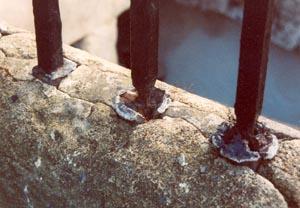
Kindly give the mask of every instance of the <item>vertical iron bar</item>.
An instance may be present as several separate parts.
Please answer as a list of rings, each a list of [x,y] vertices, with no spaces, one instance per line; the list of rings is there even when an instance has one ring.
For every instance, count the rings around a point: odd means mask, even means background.
[[[130,48],[132,76],[132,82],[137,91],[139,96],[147,107],[150,101],[150,94],[154,87],[157,78],[158,68],[158,60],[159,18],[159,0],[131,0],[130,19]]]
[[[46,73],[50,73],[56,70],[63,65],[62,35],[62,25],[60,15],[59,4],[59,0],[33,0],[33,8],[35,28],[37,48],[38,59],[38,63],[39,67],[43,69]]]
[[[237,119],[236,125],[240,132],[243,132],[247,134],[253,135],[255,124],[260,113],[261,113],[264,93],[267,68],[269,47],[270,41],[272,21],[272,13],[274,2],[274,0],[245,0],[244,14],[241,38],[240,54],[237,91],[235,106],[235,112]]]

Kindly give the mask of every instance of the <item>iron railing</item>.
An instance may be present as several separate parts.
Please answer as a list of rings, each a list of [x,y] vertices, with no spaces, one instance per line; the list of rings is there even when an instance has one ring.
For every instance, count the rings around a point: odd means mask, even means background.
[[[37,48],[38,62],[39,67],[46,71],[45,72],[49,74],[54,71],[62,67],[63,63],[62,35],[62,25],[60,15],[59,4],[59,0],[33,0],[33,8],[35,28]]]
[[[273,0],[245,0],[245,5],[240,47],[240,54],[237,91],[236,95],[235,112],[237,120],[236,125],[240,132],[244,132],[248,135],[253,135],[256,122],[259,114],[261,113],[264,95],[265,84],[267,69],[268,57],[271,33]],[[255,140],[250,140],[251,145],[257,146],[259,144],[254,144]]]
[[[240,55],[238,81],[235,106],[236,122],[234,127],[224,137],[225,142],[229,142],[237,132],[244,136],[242,137],[249,142],[249,146],[253,149],[258,149],[262,142],[260,138],[255,137],[255,128],[257,121],[262,109],[266,76],[272,19],[272,8],[275,0],[244,0],[244,15],[242,29],[240,48]],[[158,72],[158,48],[159,26],[159,0],[131,0],[130,20],[131,30],[130,36],[131,72],[133,85],[137,91],[139,101],[143,109],[142,113],[150,120],[156,106],[152,101]],[[39,67],[49,74],[60,68],[63,64],[60,11],[58,0],[33,0],[34,15],[38,58],[38,63]]]

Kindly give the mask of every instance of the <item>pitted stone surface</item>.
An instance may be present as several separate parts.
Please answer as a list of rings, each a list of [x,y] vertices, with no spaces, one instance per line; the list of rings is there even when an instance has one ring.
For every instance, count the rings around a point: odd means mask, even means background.
[[[267,200],[258,199],[262,195],[270,193],[270,197],[277,196],[281,198],[281,196],[272,191],[273,187],[270,183],[260,176],[256,174],[249,168],[233,166],[223,160],[212,154],[212,147],[206,138],[195,128],[183,120],[179,119],[166,118],[162,120],[152,121],[146,124],[140,125],[130,134],[131,144],[128,149],[123,149],[112,155],[116,164],[110,177],[116,179],[112,181],[110,186],[114,186],[121,182],[126,183],[122,192],[124,197],[132,199],[133,207],[158,207],[162,206],[177,207],[252,207],[256,206],[261,207],[267,207],[286,206],[285,202],[275,205],[270,198]],[[178,162],[178,158],[184,155],[185,159],[184,165]],[[115,199],[113,207],[117,207],[122,203]],[[201,171],[200,167],[205,167],[207,171]],[[139,200],[141,193],[144,200]],[[153,187],[157,187],[155,192],[153,192]],[[256,197],[258,201],[251,201]],[[149,180],[140,181],[144,178]],[[148,206],[143,206],[144,202]],[[127,191],[128,187],[131,192]]]
[[[31,80],[35,78],[32,75],[32,68],[37,65],[37,60],[35,59],[25,59],[10,57],[8,57],[4,59],[1,65],[3,68],[7,69],[9,73],[13,75],[16,79],[21,80]]]
[[[6,56],[9,57],[25,59],[32,59],[36,57],[37,57],[37,55],[35,45],[35,40],[34,36],[30,33],[18,33],[6,36],[5,36],[0,39],[0,50],[5,53]]]

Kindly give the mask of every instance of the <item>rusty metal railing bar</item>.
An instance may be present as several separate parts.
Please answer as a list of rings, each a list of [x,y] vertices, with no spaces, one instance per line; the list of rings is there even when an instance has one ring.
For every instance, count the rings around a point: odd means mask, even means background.
[[[239,68],[237,89],[235,107],[235,112],[237,121],[236,125],[240,132],[244,132],[247,135],[253,135],[256,122],[259,115],[261,113],[264,95],[269,50],[271,31],[274,0],[246,0],[245,3],[241,38]],[[252,143],[255,141],[251,140],[248,142]]]
[[[59,4],[59,0],[32,0],[33,8],[35,28],[36,40],[37,48],[38,66],[42,69],[49,74],[54,71],[58,69],[59,67],[63,66],[63,60],[62,37],[62,25],[60,15]]]
[[[150,101],[151,93],[153,92],[155,83],[157,79],[158,71],[158,52],[159,30],[159,0],[131,0],[130,17],[130,45],[131,65],[131,69],[132,83],[137,91],[140,98],[144,105],[145,110],[151,111]],[[149,114],[151,112],[145,112],[145,114]]]
[[[257,121],[259,115],[261,114],[263,101],[267,69],[272,22],[272,17],[274,0],[244,0],[244,13],[240,46],[240,55],[238,77],[235,107],[236,121],[233,123],[223,123],[211,139],[213,144],[219,149],[222,156],[234,162],[242,164],[251,163],[254,170],[259,160],[272,159],[277,153],[279,146],[277,137],[262,124]]]

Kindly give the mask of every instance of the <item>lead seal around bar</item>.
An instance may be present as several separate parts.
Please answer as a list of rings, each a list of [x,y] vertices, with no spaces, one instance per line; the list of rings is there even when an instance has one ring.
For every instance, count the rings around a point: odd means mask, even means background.
[[[239,131],[234,124],[224,123],[219,126],[217,131],[211,138],[213,145],[220,150],[220,155],[230,160],[240,164],[251,162],[256,162],[260,160],[270,160],[274,158],[278,152],[279,144],[277,137],[262,123],[257,123],[254,132],[251,136]],[[249,141],[256,141],[256,145],[251,145]]]
[[[165,93],[165,91],[155,88],[154,92],[149,96],[151,97],[148,106],[145,106],[143,100],[139,98],[138,93],[135,89],[131,90],[124,90],[120,91],[114,100],[113,105],[115,110],[119,116],[126,120],[131,121],[137,123],[143,123],[151,119],[155,119],[160,117],[167,109],[172,101],[168,94]]]

